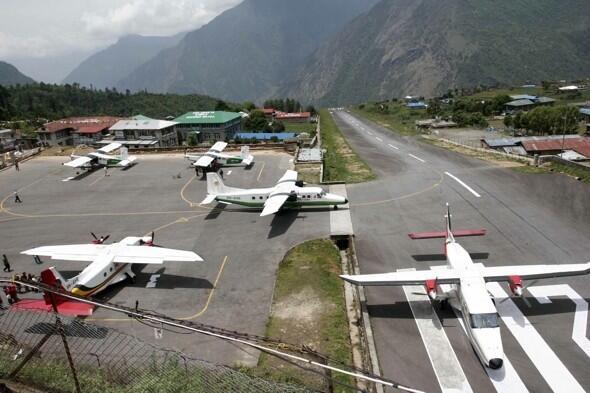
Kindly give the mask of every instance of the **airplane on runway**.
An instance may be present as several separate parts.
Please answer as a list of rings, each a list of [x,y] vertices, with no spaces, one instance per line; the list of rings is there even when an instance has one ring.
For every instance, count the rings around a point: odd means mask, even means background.
[[[233,166],[243,166],[247,167],[253,164],[254,156],[249,153],[249,146],[242,146],[241,151],[239,155],[232,155],[221,152],[229,145],[225,142],[216,142],[206,153],[201,155],[185,154],[186,159],[193,161],[193,165],[202,168],[207,168],[211,166],[214,161],[220,166],[224,167]]]
[[[84,156],[75,155],[73,154],[70,156],[72,160],[63,164],[64,165],[75,168],[90,169],[100,166],[115,167],[127,167],[135,163],[136,157],[128,155],[128,150],[119,143],[114,142]],[[120,155],[114,155],[106,154],[118,149],[120,149]]]
[[[144,237],[126,237],[119,242],[107,245],[103,243],[109,236],[97,238],[93,233],[94,241],[90,244],[83,244],[44,246],[22,251],[21,254],[37,256],[48,256],[53,259],[71,261],[87,261],[91,263],[76,276],[66,280],[53,266],[41,272],[41,282],[51,286],[58,286],[63,290],[72,294],[84,297],[96,294],[113,284],[121,282],[127,278],[134,279],[135,275],[132,270],[132,264],[162,264],[166,262],[200,262],[204,260],[194,252],[164,248],[154,244],[154,233],[150,236]],[[36,308],[40,305],[33,302],[28,308]],[[73,305],[65,303],[68,307]],[[78,302],[69,302],[74,303],[83,304]],[[80,312],[85,310],[76,310]]]
[[[438,302],[443,306],[448,303],[461,312],[469,338],[476,353],[483,364],[492,369],[502,368],[504,354],[501,340],[498,313],[493,299],[486,288],[486,282],[508,282],[513,296],[522,297],[525,289],[539,279],[590,274],[590,262],[581,264],[543,265],[520,265],[487,267],[473,262],[469,253],[454,239],[460,237],[485,235],[486,230],[452,230],[450,210],[447,203],[446,230],[442,232],[410,233],[410,239],[426,239],[445,238],[446,269],[395,272],[380,274],[352,275],[340,275],[341,278],[355,285],[372,286],[385,286],[424,285],[427,294],[431,300]],[[523,288],[522,280],[535,280]],[[448,284],[449,290],[442,290],[441,284]]]
[[[348,203],[347,199],[341,196],[325,192],[321,187],[306,187],[302,181],[297,181],[297,172],[292,170],[287,170],[274,187],[255,189],[241,189],[226,186],[220,177],[215,173],[207,173],[207,196],[200,204],[208,204],[214,201],[229,204],[236,204],[251,207],[263,208],[262,212],[260,216],[266,216],[276,213],[283,208],[306,206],[332,206],[336,209],[339,205]]]

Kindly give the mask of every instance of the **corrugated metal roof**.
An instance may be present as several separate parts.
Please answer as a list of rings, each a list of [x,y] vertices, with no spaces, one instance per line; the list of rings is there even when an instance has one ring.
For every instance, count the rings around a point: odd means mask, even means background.
[[[203,112],[189,112],[173,120],[176,122],[184,124],[222,124],[227,123],[233,121],[237,119],[241,119],[241,115],[239,113],[222,111],[207,111]]]
[[[521,146],[506,146],[501,149],[505,152],[511,154],[521,155],[526,156],[527,154],[526,150]]]
[[[117,117],[106,116],[88,116],[84,117],[74,117],[62,119],[44,124],[43,128],[37,132],[46,133],[52,133],[70,128],[75,130],[85,126],[93,126],[102,125],[106,128],[110,127],[122,118]]]
[[[102,124],[104,125],[84,126],[79,127],[73,132],[77,133],[82,134],[96,134],[101,132],[104,130],[108,129],[108,125]]]
[[[483,140],[487,145],[494,148],[498,147],[511,146],[515,146],[520,142],[520,138],[507,138],[491,139],[487,139],[487,138]]]
[[[159,130],[167,128],[173,126],[177,124],[177,122],[162,120],[148,119],[150,120],[121,120],[115,124],[110,128],[111,131],[132,130]]]
[[[235,137],[242,139],[252,139],[254,138],[260,140],[270,140],[273,136],[280,140],[291,139],[297,135],[294,133],[265,133],[259,132],[261,133],[237,133]]]
[[[526,100],[524,99],[532,100],[537,99],[537,96],[533,95],[522,94],[518,94],[516,95],[510,95],[510,98],[513,100]]]
[[[580,111],[580,113],[584,115],[589,115],[590,117],[590,108],[581,108]]]
[[[538,153],[554,151],[558,151],[562,149],[566,149],[576,151],[576,152],[585,156],[590,157],[590,138],[582,137],[576,138],[566,138],[561,140],[556,138],[540,140],[525,140],[520,143],[528,153]]]
[[[534,105],[534,103],[532,100],[528,99],[519,99],[507,103],[504,105],[509,106],[517,107]]]

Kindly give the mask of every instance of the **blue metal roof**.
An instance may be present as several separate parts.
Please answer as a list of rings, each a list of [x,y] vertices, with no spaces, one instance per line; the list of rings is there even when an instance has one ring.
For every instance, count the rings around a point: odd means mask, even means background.
[[[274,137],[280,140],[290,139],[295,137],[297,135],[294,133],[273,133],[255,132],[250,133],[236,133],[234,138],[244,139],[248,139],[269,140]]]
[[[409,108],[425,108],[428,106],[423,102],[410,102],[405,105]]]

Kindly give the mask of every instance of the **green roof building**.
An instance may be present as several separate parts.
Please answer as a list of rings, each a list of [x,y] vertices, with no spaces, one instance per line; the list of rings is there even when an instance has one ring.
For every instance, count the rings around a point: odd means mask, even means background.
[[[183,135],[183,138],[186,140],[188,134],[192,132],[198,133],[198,138],[199,142],[212,142],[232,139],[236,133],[241,131],[241,115],[238,113],[222,111],[208,111],[206,112],[189,112],[175,119],[174,122],[178,123],[176,127]]]

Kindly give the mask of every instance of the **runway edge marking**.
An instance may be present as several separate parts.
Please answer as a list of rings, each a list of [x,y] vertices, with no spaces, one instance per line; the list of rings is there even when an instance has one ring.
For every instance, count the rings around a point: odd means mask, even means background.
[[[553,391],[573,393],[574,392],[586,392],[583,388],[573,376],[526,317],[524,315],[501,286],[495,283],[488,283],[487,287],[491,294],[497,299],[496,306],[503,321],[549,386]]]
[[[529,287],[528,290],[540,303],[545,304],[552,303],[548,296],[567,296],[571,301],[575,303],[576,308],[574,316],[574,322],[572,332],[572,339],[585,353],[590,358],[590,341],[587,336],[588,306],[588,302],[581,296],[570,286],[566,284],[559,284],[557,285],[549,285]]]
[[[410,153],[408,155],[413,158],[423,163],[427,162],[425,160]]]
[[[415,292],[424,292],[423,286],[403,286],[403,290],[407,298],[416,323],[435,374],[441,389],[443,393],[452,392],[473,392],[471,387],[462,368],[438,317],[434,311],[427,295],[421,295]],[[399,269],[396,271],[416,271],[412,268],[410,269]]]

